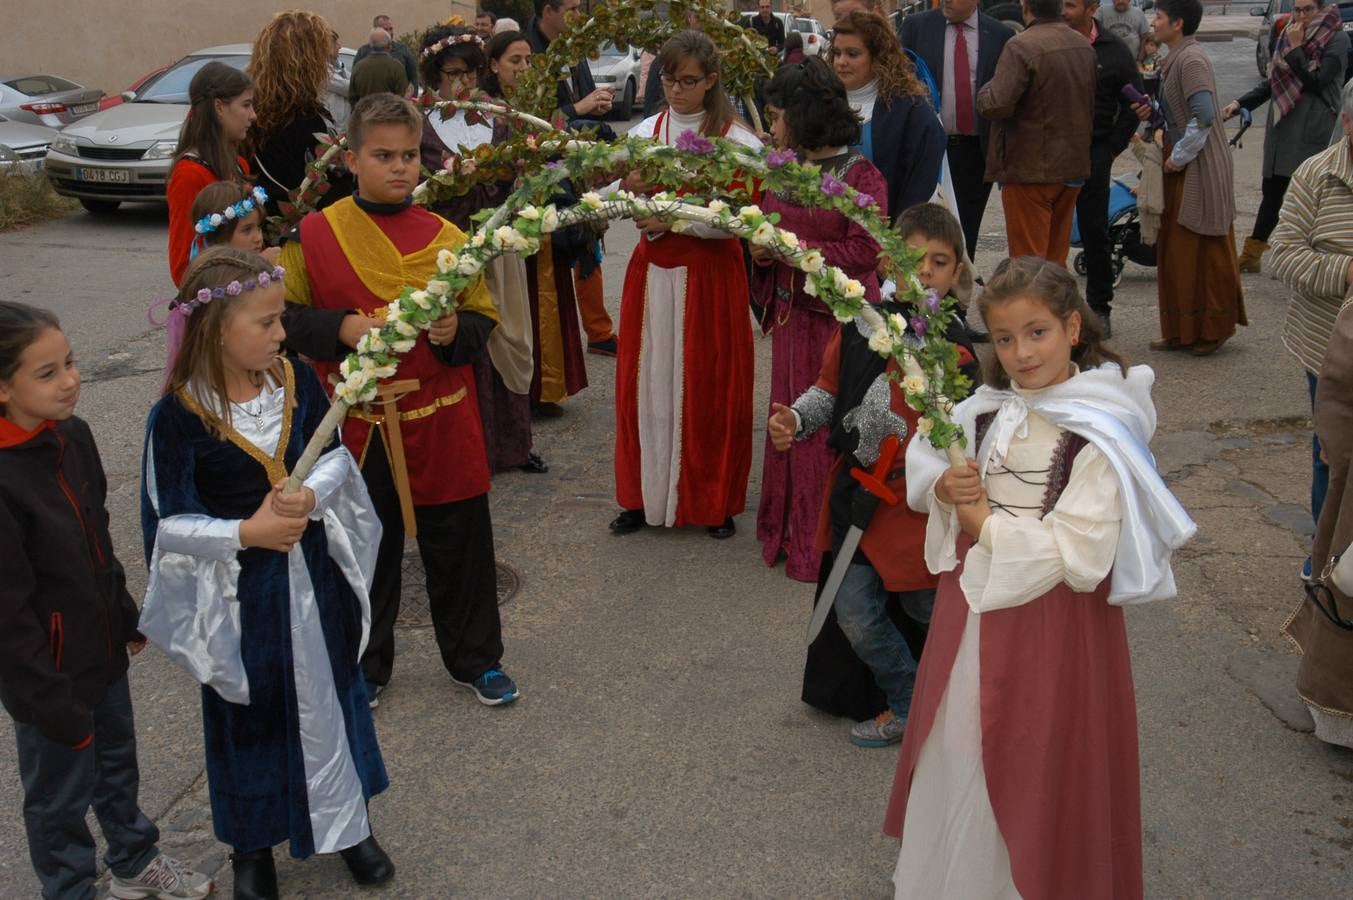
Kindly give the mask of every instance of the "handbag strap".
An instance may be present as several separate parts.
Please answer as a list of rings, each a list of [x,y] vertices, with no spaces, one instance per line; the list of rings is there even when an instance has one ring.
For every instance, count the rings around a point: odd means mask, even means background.
[[[1344,631],[1353,631],[1353,622],[1343,618],[1340,613],[1338,602],[1333,593],[1323,581],[1309,581],[1304,586],[1307,599],[1334,625]]]

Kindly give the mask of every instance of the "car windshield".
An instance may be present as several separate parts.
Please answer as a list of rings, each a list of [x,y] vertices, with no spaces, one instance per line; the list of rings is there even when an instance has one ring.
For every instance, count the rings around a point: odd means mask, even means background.
[[[628,51],[621,51],[613,44],[609,42],[602,45],[599,49],[599,54],[604,57],[620,57],[625,56]]]
[[[13,79],[5,82],[6,86],[22,94],[32,97],[73,90],[77,90],[81,87],[74,83],[58,77],[46,75],[32,75]]]
[[[250,62],[247,55],[218,57],[202,56],[193,56],[185,58],[149,82],[136,96],[136,102],[189,103],[188,90],[193,77],[207,63],[214,60],[220,61],[242,70]]]

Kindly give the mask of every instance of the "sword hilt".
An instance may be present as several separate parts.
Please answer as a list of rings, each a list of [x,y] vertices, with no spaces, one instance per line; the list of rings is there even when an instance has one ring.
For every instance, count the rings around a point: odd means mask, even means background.
[[[879,500],[891,506],[899,502],[898,495],[887,486],[887,479],[901,446],[901,442],[897,434],[888,434],[879,446],[879,457],[871,470],[867,471],[853,466],[850,471],[851,476],[857,480],[861,487]]]

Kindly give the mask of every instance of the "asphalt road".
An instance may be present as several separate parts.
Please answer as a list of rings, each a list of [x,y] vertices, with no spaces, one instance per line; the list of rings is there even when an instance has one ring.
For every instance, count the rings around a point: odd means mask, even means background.
[[[375,716],[393,786],[372,804],[373,825],[400,869],[387,897],[504,896],[886,896],[897,847],[878,833],[897,753],[847,745],[846,723],[811,712],[798,701],[803,628],[813,590],[763,566],[754,533],[762,421],[749,503],[734,540],[712,543],[701,529],[613,538],[604,527],[613,514],[611,459],[613,375],[609,361],[588,356],[590,384],[561,419],[537,423],[536,445],[552,466],[549,475],[504,474],[491,494],[499,558],[521,575],[521,589],[504,608],[507,667],[522,685],[523,699],[511,709],[487,710],[448,683],[427,628],[402,629],[396,675]],[[1151,355],[1145,346],[1155,335],[1154,272],[1129,266],[1114,314],[1115,344],[1157,370],[1158,462],[1200,525],[1200,535],[1176,560],[1180,598],[1128,611],[1140,719],[1146,888],[1150,897],[1345,897],[1353,894],[1347,863],[1353,846],[1353,754],[1316,742],[1291,690],[1295,658],[1277,630],[1299,597],[1294,576],[1307,548],[1308,410],[1302,373],[1277,340],[1286,302],[1282,288],[1264,275],[1245,279],[1251,324],[1212,359]],[[144,417],[155,396],[163,354],[162,336],[145,321],[146,306],[168,290],[163,211],[128,209],[108,220],[82,214],[0,238],[0,271],[7,296],[51,307],[61,315],[86,375],[80,412],[94,428],[108,472],[114,537],[136,592],[144,588],[137,503]],[[223,850],[212,837],[203,781],[198,688],[153,648],[132,663],[145,808],[162,826],[164,846],[229,880]],[[0,898],[35,897],[20,821],[20,794],[12,744],[0,744]],[[335,858],[281,865],[283,894],[300,897],[360,896]],[[1211,44],[1224,103],[1255,81],[1252,41]],[[1238,233],[1248,229],[1257,205],[1261,132],[1237,152]],[[612,227],[605,273],[613,313],[634,230],[623,222]],[[977,265],[989,274],[1003,245],[998,203],[992,203]],[[770,342],[758,341],[757,397],[765,396]]]

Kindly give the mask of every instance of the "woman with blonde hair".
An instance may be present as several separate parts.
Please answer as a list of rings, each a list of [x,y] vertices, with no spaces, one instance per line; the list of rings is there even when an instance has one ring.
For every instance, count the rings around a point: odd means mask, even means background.
[[[304,179],[307,167],[314,159],[317,132],[334,134],[337,129],[326,105],[333,51],[333,30],[322,16],[302,10],[288,10],[276,14],[255,39],[248,73],[255,82],[254,109],[256,116],[247,143],[251,159],[269,196],[269,212],[276,215],[278,203],[285,201]],[[320,201],[320,207],[353,193],[352,178],[343,170],[335,169],[330,172],[330,188]]]
[[[932,197],[939,182],[947,141],[945,131],[924,87],[903,50],[890,22],[875,14],[855,11],[839,19],[834,26],[830,63],[847,89],[848,102],[864,122],[861,141],[855,148],[882,172],[888,184],[888,209],[897,214]]]

